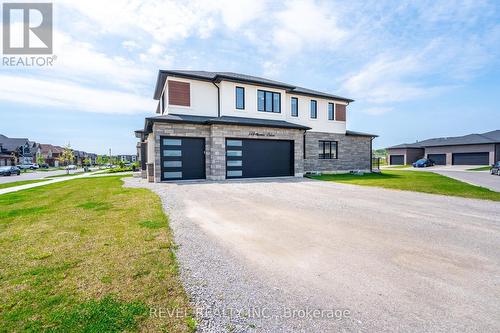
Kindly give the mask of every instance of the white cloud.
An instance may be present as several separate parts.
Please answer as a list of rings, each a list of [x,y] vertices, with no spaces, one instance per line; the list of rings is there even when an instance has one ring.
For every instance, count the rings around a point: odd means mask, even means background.
[[[370,108],[365,108],[360,110],[360,112],[371,115],[380,115],[385,114],[394,110],[394,108],[392,107],[374,107]]]
[[[88,88],[69,81],[52,80],[36,78],[22,77],[11,75],[0,75],[0,100],[36,106],[48,106],[64,108],[70,110],[78,110],[88,112],[111,113],[130,114],[147,112],[154,109],[155,104],[152,99],[116,90]]]
[[[337,20],[336,13],[325,5],[317,4],[311,0],[301,1],[296,0],[287,2],[287,7],[283,11],[276,13],[276,26],[273,32],[273,39],[276,44],[277,50],[282,52],[287,55],[299,52],[307,47],[316,47],[320,46],[325,51],[336,46],[348,36],[348,32],[339,26]]]

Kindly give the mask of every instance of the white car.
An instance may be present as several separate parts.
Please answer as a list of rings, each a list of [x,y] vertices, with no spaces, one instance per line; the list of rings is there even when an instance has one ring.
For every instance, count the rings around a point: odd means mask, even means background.
[[[77,166],[72,164],[70,165],[69,165],[65,168],[68,170],[76,170],[77,168]]]

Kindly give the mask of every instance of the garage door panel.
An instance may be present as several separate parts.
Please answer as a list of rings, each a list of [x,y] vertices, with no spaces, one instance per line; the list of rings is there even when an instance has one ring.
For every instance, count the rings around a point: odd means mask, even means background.
[[[430,159],[435,162],[436,165],[446,165],[446,154],[429,154],[428,153],[427,158]]]
[[[161,179],[164,180],[205,179],[205,138],[170,137],[161,137]]]
[[[404,165],[404,155],[390,155],[390,164],[393,165]]]
[[[489,152],[476,152],[474,153],[456,153],[452,154],[452,161],[453,165],[489,165]]]
[[[226,140],[226,174],[227,178],[251,178],[266,177],[293,176],[294,172],[293,167],[293,141],[277,140],[242,139],[243,140],[231,139]]]

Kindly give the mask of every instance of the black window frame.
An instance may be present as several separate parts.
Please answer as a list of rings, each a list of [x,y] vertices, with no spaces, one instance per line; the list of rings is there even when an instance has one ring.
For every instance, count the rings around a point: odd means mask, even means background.
[[[244,110],[245,108],[245,88],[240,86],[236,86],[235,89],[235,108],[239,110]],[[238,107],[238,90],[241,89],[243,93],[243,107]]]
[[[332,102],[328,103],[328,111],[327,109],[328,116],[327,114],[328,120],[334,121],[335,119],[335,103],[330,103]],[[332,107],[331,112],[330,114],[330,106]]]
[[[296,97],[291,97],[291,116],[294,117],[298,117],[298,98]],[[296,103],[295,102],[296,107],[295,114],[294,113],[293,107],[293,103],[294,99]]]
[[[260,112],[281,113],[281,93],[277,92],[269,91],[258,89],[257,92],[257,110]],[[259,93],[263,93],[264,98],[263,107],[265,109],[260,109],[259,102]],[[273,108],[275,107],[274,98],[275,95],[278,95],[278,101],[279,107],[278,105],[279,110],[277,111]],[[266,100],[268,95],[269,94],[270,94],[271,103],[270,101],[271,109],[272,110],[267,110],[266,108],[268,101]]]
[[[318,140],[318,151],[319,150],[318,155],[318,159],[338,159],[338,141],[330,140]],[[332,144],[335,144],[335,157],[332,157]],[[325,150],[325,146],[326,147],[329,146],[329,150],[328,154]],[[322,146],[322,153],[319,149],[319,145],[321,144]],[[326,142],[327,143],[329,144],[327,146]]]
[[[317,100],[311,100],[310,103],[310,118],[313,119],[317,119]],[[314,118],[313,115],[313,103],[314,105]]]

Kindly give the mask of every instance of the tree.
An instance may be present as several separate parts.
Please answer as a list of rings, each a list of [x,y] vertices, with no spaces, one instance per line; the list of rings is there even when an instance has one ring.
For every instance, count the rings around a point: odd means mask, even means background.
[[[36,158],[36,163],[39,165],[45,164],[46,162],[44,157],[43,159],[43,157],[40,153]]]
[[[73,151],[71,148],[70,144],[68,143],[63,149],[63,151],[60,156],[59,159],[60,162],[66,165],[69,161],[70,164],[74,160],[74,156]],[[69,174],[69,169],[66,169],[66,173]]]

